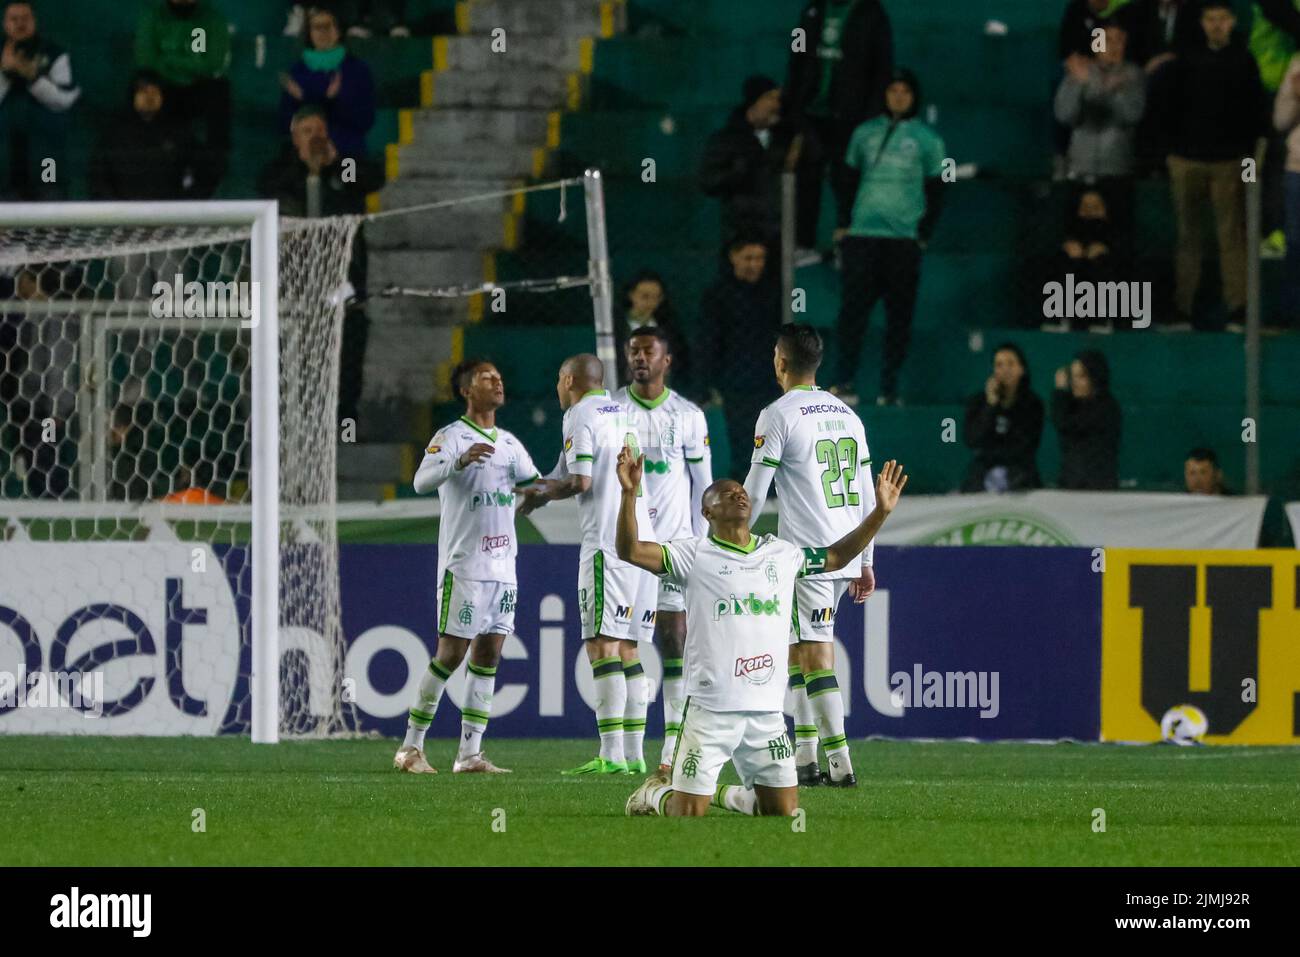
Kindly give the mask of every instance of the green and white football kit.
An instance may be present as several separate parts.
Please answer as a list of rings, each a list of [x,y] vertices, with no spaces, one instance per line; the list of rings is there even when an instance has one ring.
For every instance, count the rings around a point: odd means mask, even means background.
[[[825,548],[800,548],[775,536],[752,536],[746,548],[710,536],[672,541],[662,547],[665,579],[685,587],[687,611],[686,680],[687,701],[673,764],[672,789],[695,795],[715,795],[719,771],[731,759],[747,789],[758,786],[781,788],[796,786],[794,750],[786,731],[783,709],[785,691],[784,672],[796,582],[805,576],[818,574],[827,561]]]
[[[582,531],[578,588],[579,609],[584,641],[600,636],[635,641],[653,641],[656,587],[654,576],[617,558],[615,536],[621,492],[616,470],[617,457],[626,442],[636,447],[638,439],[625,409],[607,390],[592,390],[565,412],[563,421],[564,465],[570,474],[590,476],[591,488],[577,497]],[[640,527],[650,534],[653,527],[645,494],[638,497],[637,516]]]
[[[438,545],[437,634],[470,641],[481,635],[507,636],[513,633],[517,591],[515,515],[515,488],[537,481],[538,471],[523,445],[503,428],[484,430],[465,416],[437,432],[428,444],[412,485],[421,495],[437,490],[441,504]],[[491,713],[497,669],[467,662],[462,708],[462,728],[454,771],[500,771],[481,754],[481,744]],[[453,672],[434,656],[420,681],[415,702],[409,713],[406,738],[394,761],[402,769],[433,771],[423,756],[424,739]],[[461,469],[456,466],[464,451],[479,443],[493,446],[492,454]]]
[[[470,640],[480,634],[513,634],[517,579],[516,571],[515,488],[536,482],[539,473],[524,447],[512,434],[501,428],[485,431],[464,418],[441,429],[430,441],[413,483],[418,492],[438,491],[440,505],[437,600],[439,633]],[[455,462],[475,443],[492,444],[495,450],[490,457],[458,470]]]

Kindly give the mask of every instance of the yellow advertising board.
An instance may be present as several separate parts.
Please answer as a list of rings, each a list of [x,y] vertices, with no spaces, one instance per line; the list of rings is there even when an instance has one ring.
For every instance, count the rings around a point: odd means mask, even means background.
[[[1207,744],[1300,744],[1300,552],[1291,550],[1186,551],[1109,549],[1104,553],[1101,738],[1106,741],[1159,741],[1161,718],[1170,707],[1187,703],[1201,709],[1208,718]]]

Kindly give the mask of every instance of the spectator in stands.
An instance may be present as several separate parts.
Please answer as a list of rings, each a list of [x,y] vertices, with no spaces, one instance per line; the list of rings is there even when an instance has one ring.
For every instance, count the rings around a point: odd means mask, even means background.
[[[842,236],[850,221],[856,178],[844,161],[850,138],[859,126],[880,113],[885,87],[893,73],[894,57],[891,22],[880,0],[811,0],[804,9],[800,23],[803,45],[793,44],[788,64],[785,107],[789,116],[807,139],[807,161],[799,165],[796,242],[800,250],[798,262],[808,262],[816,245],[823,184],[828,166],[836,211],[836,239]]]
[[[1072,129],[1067,161],[1067,174],[1070,179],[1105,185],[1112,200],[1112,219],[1126,224],[1130,221],[1135,163],[1135,131],[1145,111],[1146,81],[1141,68],[1125,60],[1127,32],[1118,21],[1109,21],[1105,27],[1105,50],[1093,56],[1073,53],[1066,61],[1066,73],[1055,98],[1056,121]]]
[[[1201,223],[1205,205],[1211,205],[1216,221],[1224,299],[1228,308],[1230,328],[1240,329],[1246,306],[1246,242],[1244,189],[1241,160],[1254,154],[1256,137],[1263,133],[1264,100],[1258,68],[1243,42],[1233,36],[1236,19],[1229,0],[1206,0],[1202,7],[1201,22],[1207,43],[1178,57],[1157,74],[1152,91],[1153,109],[1165,119],[1170,149],[1167,161],[1178,228],[1176,256],[1176,327],[1190,328],[1194,302],[1200,281],[1203,252]]]
[[[1117,10],[1117,18],[1125,25],[1128,34],[1127,55],[1129,60],[1143,69],[1146,74],[1151,75],[1182,52],[1187,52],[1201,45],[1203,38],[1197,0],[1134,0]]]
[[[209,154],[215,183],[224,176],[230,151],[231,117],[229,24],[210,0],[153,0],[145,7],[138,24],[135,39],[135,66],[158,73],[165,85],[165,99],[173,116],[191,127],[199,120],[203,129],[201,145]]]
[[[1285,170],[1286,286],[1283,308],[1283,321],[1292,325],[1300,325],[1300,54],[1296,54],[1275,99],[1273,120],[1277,130],[1286,135],[1287,153]]]
[[[3,4],[4,41],[0,56],[0,169],[7,165],[7,174],[0,178],[0,199],[29,200],[67,198],[68,174],[64,151],[68,127],[68,112],[80,97],[81,90],[74,82],[69,54],[38,31],[38,24],[33,4],[24,0],[10,0]]]
[[[1216,454],[1211,448],[1193,448],[1188,454],[1184,464],[1185,490],[1190,494],[1219,496],[1230,494],[1223,483],[1223,472],[1219,465]]]
[[[1300,0],[1262,0],[1255,4],[1249,44],[1260,70],[1262,83],[1267,97],[1272,101],[1280,94],[1293,57],[1300,48]],[[1285,230],[1285,177],[1288,150],[1285,132],[1271,130],[1260,178],[1262,190],[1262,237],[1261,254],[1267,259],[1283,258],[1287,250]]]
[[[1112,6],[1113,0],[1070,0],[1064,12],[1058,34],[1058,56],[1063,63],[1076,54],[1089,57],[1094,53],[1094,31],[1105,27],[1108,8]]]
[[[328,122],[323,108],[309,104],[297,110],[290,127],[291,141],[265,169],[259,179],[259,195],[278,200],[281,216],[312,217],[365,214],[367,194],[377,190],[384,184],[383,172],[376,163],[363,156],[356,159],[355,176],[345,176],[344,158],[330,138]],[[367,252],[363,228],[355,236],[348,277],[351,288],[344,322],[339,395],[339,416],[356,420],[368,326],[364,308],[366,293]]]
[[[406,37],[411,35],[406,18],[406,0],[328,0],[328,6],[338,14],[341,22],[347,25],[347,35],[366,39],[372,35]],[[299,3],[291,3],[284,31],[284,36],[300,36],[303,32],[307,16],[306,6]]]
[[[1134,0],[1116,11],[1116,18],[1125,25],[1128,33],[1127,54],[1129,60],[1142,68],[1148,79],[1180,54],[1189,52],[1203,45],[1204,36],[1199,17],[1199,0]],[[1136,164],[1139,175],[1157,174],[1165,169],[1168,146],[1160,117],[1147,110],[1137,128],[1135,135]]]
[[[1114,231],[1109,215],[1107,199],[1099,188],[1089,187],[1084,189],[1070,200],[1064,239],[1051,281],[1064,283],[1066,275],[1073,275],[1076,282],[1104,283],[1115,280]],[[1071,332],[1072,326],[1070,318],[1063,318],[1058,322],[1047,322],[1042,325],[1042,332]],[[1113,331],[1113,319],[1105,319],[1094,331]]]
[[[753,428],[763,407],[780,395],[771,371],[773,349],[782,318],[780,286],[767,267],[767,247],[760,233],[739,234],[728,247],[729,267],[703,295],[701,310],[701,334],[698,354],[707,365],[707,379],[715,400],[724,405],[730,451],[730,471],[717,473],[742,480],[747,473],[752,450]]]
[[[162,79],[155,73],[143,70],[137,72],[130,85],[130,107],[125,113],[113,116],[103,131],[89,169],[90,197],[100,200],[171,200],[209,197],[216,184],[209,179],[210,170],[187,127],[177,123],[166,109]]]
[[[689,351],[684,338],[680,335],[675,311],[667,295],[665,282],[659,274],[650,270],[642,270],[624,285],[614,324],[615,350],[619,357],[620,382],[627,383],[628,377],[624,360],[625,346],[632,332],[641,327],[661,328],[669,339],[673,358],[671,374],[675,388],[679,391],[687,390],[689,382]]]
[[[1006,342],[996,348],[993,359],[993,371],[987,380],[983,391],[974,394],[967,400],[964,424],[964,441],[974,454],[962,487],[963,492],[1006,492],[1040,488],[1041,484],[1036,458],[1044,421],[1044,405],[1032,390],[1028,365],[1023,352],[1016,344]]]
[[[1118,458],[1122,414],[1118,403],[1110,392],[1110,375],[1108,363],[1100,351],[1086,350],[1077,354],[1068,369],[1057,369],[1051,405],[1051,416],[1058,433],[1061,456],[1059,487],[1063,489],[1109,490],[1118,488]]]
[[[342,42],[342,33],[336,13],[324,7],[314,7],[308,11],[305,47],[302,56],[281,79],[283,91],[280,103],[281,128],[287,130],[295,113],[304,105],[318,105],[325,111],[331,139],[342,156],[356,158],[366,155],[366,135],[374,124],[376,103],[374,83],[370,69],[365,62],[348,52]]]
[[[800,159],[801,145],[792,137],[790,125],[782,123],[782,90],[767,76],[755,75],[744,80],[742,104],[734,110],[724,127],[711,135],[706,144],[699,173],[700,186],[705,194],[722,200],[722,234],[724,244],[739,233],[759,233],[771,254],[775,255],[780,247],[781,202],[781,173],[787,169],[793,170]]]
[[[859,126],[850,141],[846,161],[855,174],[857,196],[848,233],[842,243],[842,293],[838,324],[840,347],[837,392],[850,404],[857,403],[856,380],[863,336],[875,305],[883,296],[886,325],[878,404],[898,404],[898,376],[906,356],[919,286],[922,251],[932,235],[940,213],[945,145],[938,133],[918,117],[922,96],[917,78],[908,70],[898,70],[885,90],[885,113]]]

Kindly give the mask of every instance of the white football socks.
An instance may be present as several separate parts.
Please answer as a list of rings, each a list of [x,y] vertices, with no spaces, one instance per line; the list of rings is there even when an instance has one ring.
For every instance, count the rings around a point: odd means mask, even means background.
[[[423,749],[425,737],[434,717],[447,682],[451,676],[451,672],[434,657],[421,679],[418,689],[416,704],[409,710],[408,725],[403,746]]]
[[[623,763],[623,724],[627,701],[627,685],[620,658],[615,656],[594,660],[592,667],[596,693],[596,713],[598,730],[600,738],[600,758],[615,763]]]

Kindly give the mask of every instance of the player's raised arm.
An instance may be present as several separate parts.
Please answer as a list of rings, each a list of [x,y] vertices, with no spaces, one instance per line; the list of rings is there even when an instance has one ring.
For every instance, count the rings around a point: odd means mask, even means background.
[[[621,492],[615,543],[617,555],[620,559],[657,575],[664,574],[663,549],[657,542],[640,541],[636,512],[637,497],[642,477],[644,455],[634,456],[630,448],[625,445],[618,455],[617,471]]]
[[[907,477],[901,465],[892,460],[882,466],[876,483],[876,506],[854,530],[827,548],[825,564],[821,572],[832,572],[844,567],[865,549],[879,531],[885,520],[896,506],[907,481]]]

